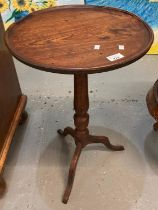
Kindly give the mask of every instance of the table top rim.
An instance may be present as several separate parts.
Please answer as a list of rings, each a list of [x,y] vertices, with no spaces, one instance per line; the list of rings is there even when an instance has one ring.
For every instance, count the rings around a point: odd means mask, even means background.
[[[66,74],[70,74],[87,73],[87,74],[98,73],[114,70],[130,64],[136,61],[142,57],[147,53],[150,48],[152,44],[154,39],[154,35],[152,30],[148,24],[139,17],[136,15],[128,11],[117,8],[101,6],[85,5],[65,5],[61,6],[58,6],[41,10],[30,13],[30,14],[19,21],[16,22],[9,26],[5,33],[5,35],[4,39],[7,46],[12,55],[17,59],[23,63],[39,70],[43,70],[49,72]],[[96,67],[95,66],[90,68],[76,68],[78,67],[72,68],[64,68],[56,66],[51,67],[48,65],[41,66],[37,64],[31,63],[28,59],[20,57],[16,51],[10,47],[9,40],[9,31],[17,25],[22,23],[23,20],[39,14],[40,13],[44,13],[49,11],[71,9],[75,8],[91,9],[106,10],[112,10],[119,11],[123,13],[128,14],[134,17],[144,25],[147,30],[149,34],[149,40],[150,40],[146,46],[146,47],[141,50],[138,55],[132,56],[129,60],[122,62],[122,59],[118,60],[118,62],[113,64],[113,66],[110,62],[109,65],[102,66]]]

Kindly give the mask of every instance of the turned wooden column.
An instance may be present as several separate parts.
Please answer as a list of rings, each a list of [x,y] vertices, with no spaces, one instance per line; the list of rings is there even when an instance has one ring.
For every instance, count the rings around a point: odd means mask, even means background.
[[[75,129],[76,135],[76,139],[78,136],[78,140],[81,141],[83,147],[85,144],[84,139],[82,139],[82,136],[88,136],[89,132],[87,126],[88,128],[89,120],[89,115],[87,112],[89,108],[89,104],[88,89],[88,75],[86,74],[75,74],[74,77],[74,108],[75,112],[74,117],[74,123],[76,127]]]
[[[108,137],[104,136],[98,136],[90,135],[89,132],[88,128],[89,120],[89,116],[88,112],[89,106],[88,85],[88,74],[82,73],[80,74],[74,74],[74,112],[75,110],[74,118],[74,122],[75,128],[67,127],[63,130],[59,129],[58,132],[60,135],[65,136],[69,134],[73,137],[76,145],[76,147],[70,166],[67,184],[63,198],[63,203],[67,203],[71,192],[74,180],[77,164],[83,147],[84,147],[89,144],[96,143],[101,143],[108,147],[111,150],[115,151],[119,151],[124,150],[124,147],[119,145],[112,145],[109,140]]]

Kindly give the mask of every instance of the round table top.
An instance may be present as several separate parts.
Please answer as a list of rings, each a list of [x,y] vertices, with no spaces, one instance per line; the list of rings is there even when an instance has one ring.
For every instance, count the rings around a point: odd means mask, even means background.
[[[13,56],[24,63],[35,68],[46,71],[60,73],[94,73],[112,70],[129,64],[137,60],[145,54],[150,48],[153,41],[153,32],[149,26],[137,16],[126,11],[114,8],[106,7],[89,6],[81,5],[77,5],[75,6],[63,6],[46,9],[32,13],[20,21],[11,25],[6,32],[5,39],[7,45]]]

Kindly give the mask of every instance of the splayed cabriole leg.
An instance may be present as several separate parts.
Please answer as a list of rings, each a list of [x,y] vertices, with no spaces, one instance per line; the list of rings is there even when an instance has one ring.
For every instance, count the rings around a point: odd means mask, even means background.
[[[72,188],[74,180],[76,169],[78,161],[79,158],[81,153],[82,147],[82,146],[79,142],[78,145],[76,147],[72,160],[70,166],[68,178],[67,185],[63,198],[63,203],[65,203],[65,205],[68,201]]]
[[[63,198],[63,202],[67,204],[70,195],[74,180],[76,169],[76,168],[81,151],[86,145],[94,143],[101,143],[111,150],[115,151],[119,151],[124,150],[123,146],[116,145],[116,146],[111,144],[108,138],[109,137],[101,136],[94,136],[89,134],[88,126],[89,122],[89,116],[87,112],[89,107],[88,90],[88,79],[87,74],[76,74],[78,75],[74,75],[74,111],[75,109],[74,119],[75,129],[71,128],[72,127],[67,127],[63,130],[58,130],[58,133],[63,136],[70,135],[72,136],[75,142],[76,146],[76,147],[70,166],[68,178],[68,182],[66,188]]]
[[[6,184],[1,174],[0,177],[0,198],[2,198],[6,191]]]
[[[115,151],[119,151],[124,150],[124,147],[120,145],[115,145],[111,144],[108,137],[102,136],[95,136],[89,135],[89,141],[90,145],[92,143],[101,143],[105,145],[108,149]]]
[[[73,128],[69,127],[67,127],[63,130],[60,129],[57,131],[60,135],[64,136],[71,135],[73,138],[75,136],[75,132]]]

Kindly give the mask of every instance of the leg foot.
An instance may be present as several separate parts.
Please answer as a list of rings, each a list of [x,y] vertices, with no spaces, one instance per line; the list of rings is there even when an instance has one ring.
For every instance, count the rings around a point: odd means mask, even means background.
[[[74,180],[76,169],[76,168],[80,154],[81,154],[82,147],[81,143],[78,143],[75,150],[70,166],[67,185],[63,198],[62,202],[66,204],[68,201],[72,188]]]
[[[90,135],[89,138],[89,143],[101,143],[105,145],[105,146],[111,150],[116,151],[120,151],[124,150],[124,146],[119,145],[115,145],[111,144],[108,138],[109,137],[101,136],[94,136]]]
[[[153,126],[154,131],[157,131],[158,129],[158,122],[156,122]]]
[[[21,125],[26,121],[28,117],[28,114],[25,110],[21,115],[19,123],[19,125]]]
[[[73,128],[69,127],[67,127],[63,130],[59,129],[57,132],[59,133],[57,134],[61,134],[59,135],[66,137],[64,136],[71,135],[73,138],[75,136],[75,132]]]
[[[6,189],[6,184],[2,176],[0,174],[0,198],[2,198],[5,193]]]

